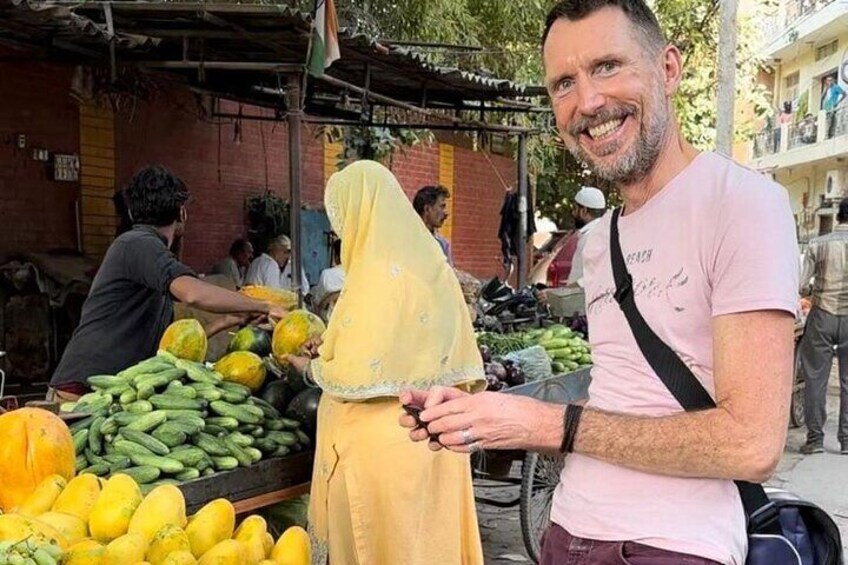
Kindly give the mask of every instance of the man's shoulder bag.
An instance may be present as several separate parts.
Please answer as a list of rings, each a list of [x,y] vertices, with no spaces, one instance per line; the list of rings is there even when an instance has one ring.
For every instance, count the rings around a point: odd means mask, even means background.
[[[843,565],[841,537],[837,526],[828,514],[816,505],[800,499],[788,492],[742,481],[735,481],[747,518],[747,531],[749,544],[746,565]],[[641,352],[659,378],[686,411],[694,411],[715,408],[715,402],[690,370],[674,351],[652,331],[636,306],[631,275],[627,270],[619,240],[618,221],[621,209],[615,209],[612,215],[610,237],[611,260],[616,289],[614,296],[626,318]]]

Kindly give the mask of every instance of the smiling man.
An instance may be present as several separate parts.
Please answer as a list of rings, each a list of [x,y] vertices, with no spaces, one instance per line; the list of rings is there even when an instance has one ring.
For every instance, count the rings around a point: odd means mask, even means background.
[[[399,418],[416,442],[439,436],[429,447],[465,452],[483,449],[519,449],[566,453],[560,484],[553,497],[550,529],[543,538],[542,564],[744,564],[747,550],[746,518],[734,480],[761,482],[769,477],[779,460],[785,441],[792,374],[793,325],[797,299],[798,255],[791,210],[785,189],[715,153],[699,153],[683,138],[673,110],[673,99],[683,72],[680,51],[666,42],[657,20],[643,0],[567,0],[555,5],[547,20],[542,46],[546,80],[560,135],[571,152],[619,190],[624,204],[618,223],[619,238],[636,306],[647,323],[696,377],[717,407],[686,413],[645,359],[619,306],[610,253],[612,214],[607,213],[588,237],[584,251],[584,281],[594,363],[588,401],[582,406],[562,406],[499,393],[468,394],[449,387],[403,394],[401,402],[426,408],[420,416],[427,429],[418,428],[410,415]]]

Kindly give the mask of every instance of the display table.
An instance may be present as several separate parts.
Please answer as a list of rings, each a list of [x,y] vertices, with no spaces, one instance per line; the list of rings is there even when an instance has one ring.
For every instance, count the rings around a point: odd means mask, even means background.
[[[237,513],[245,513],[308,493],[312,474],[313,452],[309,451],[286,456],[267,459],[249,467],[242,467],[184,483],[179,486],[185,496],[187,511],[190,515],[209,502],[218,498],[224,498],[233,503]]]

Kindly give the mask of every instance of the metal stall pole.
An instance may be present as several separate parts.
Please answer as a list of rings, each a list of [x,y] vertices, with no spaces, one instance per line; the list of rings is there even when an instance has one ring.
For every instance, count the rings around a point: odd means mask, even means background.
[[[527,282],[528,267],[527,254],[527,242],[528,224],[527,219],[529,188],[528,185],[528,167],[527,134],[522,132],[519,136],[518,158],[519,156],[518,169],[518,188],[519,225],[518,258],[518,269],[517,280],[519,289],[524,288]]]
[[[287,91],[286,95],[290,177],[290,223],[292,250],[290,259],[292,279],[292,290],[297,294],[299,307],[303,306],[301,287],[303,282],[301,278],[302,271],[301,266],[302,251],[301,246],[301,217],[300,213],[301,203],[301,129],[303,113],[301,101],[301,75],[289,75],[287,83]]]

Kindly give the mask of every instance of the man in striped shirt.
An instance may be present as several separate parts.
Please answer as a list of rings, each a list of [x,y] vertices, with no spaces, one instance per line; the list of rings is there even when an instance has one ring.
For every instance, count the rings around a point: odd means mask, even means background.
[[[802,265],[801,291],[804,295],[812,282],[811,297],[813,306],[807,320],[805,333],[801,346],[801,361],[806,379],[806,395],[805,410],[807,431],[807,442],[801,449],[801,454],[823,453],[823,428],[826,418],[826,395],[835,347],[838,357],[841,394],[838,434],[842,454],[848,454],[848,197],[840,202],[837,218],[838,224],[832,233],[812,239],[805,253]]]

